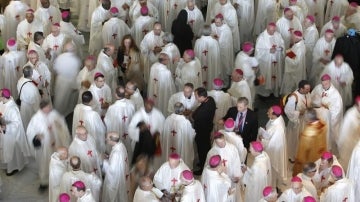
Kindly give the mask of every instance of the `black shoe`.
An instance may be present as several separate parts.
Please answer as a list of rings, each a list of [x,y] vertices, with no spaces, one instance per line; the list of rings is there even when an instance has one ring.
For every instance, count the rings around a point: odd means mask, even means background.
[[[294,164],[295,162],[295,160],[293,160],[289,158],[290,159],[288,159],[291,164]]]
[[[202,175],[203,170],[201,169],[199,170],[193,171],[193,174],[198,176]]]
[[[40,183],[39,189],[38,187],[39,192],[45,192],[47,190],[48,186],[49,185],[41,185]]]
[[[7,176],[11,176],[17,173],[18,172],[17,168],[16,170],[11,171],[13,172],[7,173],[6,174]]]
[[[276,189],[278,195],[279,197],[282,193],[281,188],[280,190],[277,186]]]

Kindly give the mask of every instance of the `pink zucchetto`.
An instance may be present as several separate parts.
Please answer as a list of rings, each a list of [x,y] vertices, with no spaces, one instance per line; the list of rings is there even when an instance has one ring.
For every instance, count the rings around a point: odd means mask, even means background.
[[[100,72],[96,72],[94,76],[94,80],[95,80],[100,77],[104,78],[104,75]]]
[[[119,13],[119,11],[117,7],[111,7],[110,9],[110,13],[115,14]]]
[[[60,24],[58,23],[54,23],[53,26],[60,27]]]
[[[334,16],[332,19],[332,21],[336,22],[340,22],[340,17],[338,16]]]
[[[214,139],[216,139],[224,137],[224,136],[221,132],[217,131],[215,132],[214,133]]]
[[[302,32],[298,30],[295,30],[297,31],[293,31],[295,32],[293,33],[295,37],[297,37],[302,38],[303,36]]]
[[[276,23],[275,22],[271,22],[267,25],[269,26],[276,27]]]
[[[254,47],[253,43],[249,42],[244,42],[244,44],[242,46],[242,50],[245,52],[249,52],[253,50],[254,48]]]
[[[322,74],[321,81],[324,81],[331,80],[331,76],[328,74],[324,74],[323,76]]]
[[[185,50],[185,53],[190,57],[193,59],[195,58],[195,53],[193,49],[189,49]]]
[[[311,196],[308,196],[304,197],[304,202],[316,202],[315,198]]]
[[[194,178],[193,173],[189,170],[184,170],[181,174],[184,180],[191,182],[193,179],[194,181]]]
[[[291,182],[302,182],[302,179],[300,177],[296,176],[294,176],[291,180]]]
[[[263,146],[261,142],[259,141],[254,141],[250,143],[253,149],[257,152],[262,152],[263,150]]]
[[[327,151],[326,151],[322,153],[321,158],[321,159],[328,160],[332,158],[333,158],[333,154],[331,152]]]
[[[263,190],[263,196],[266,197],[270,195],[273,191],[273,188],[270,186],[266,186]]]
[[[33,14],[34,12],[34,10],[30,8],[31,9],[27,9],[26,12],[26,14]]]
[[[141,15],[146,16],[144,15],[148,15],[149,11],[148,7],[146,6],[142,6],[140,10]]]
[[[219,18],[223,20],[224,18],[222,14],[220,13],[216,15],[215,18]]]
[[[95,61],[96,59],[96,57],[92,55],[88,55],[90,56],[87,56],[86,60],[90,60]]]
[[[356,104],[360,104],[360,95],[359,95],[355,97],[355,102]]]
[[[349,5],[351,6],[349,7],[357,8],[358,6],[359,5],[355,2],[351,2]]]
[[[7,46],[12,47],[16,45],[16,41],[15,38],[10,38],[9,40],[8,38],[7,45]]]
[[[64,11],[60,14],[62,15],[62,19],[64,19],[68,17],[69,17],[70,13],[69,11]]]
[[[59,196],[59,202],[70,202],[70,196],[66,193],[61,193]]]
[[[213,168],[217,167],[221,162],[221,156],[219,155],[214,155],[210,157],[209,162],[210,167]]]
[[[169,158],[174,159],[180,159],[180,155],[177,153],[173,153],[169,155]]]
[[[224,123],[224,129],[227,131],[233,131],[235,127],[235,122],[232,118],[228,118]]]
[[[28,51],[28,55],[35,54],[37,54],[37,52],[33,49],[32,49]]]
[[[315,17],[311,15],[306,16],[307,20],[308,18],[313,24],[315,21]]]
[[[284,14],[289,11],[292,11],[291,8],[287,7],[284,9]]]
[[[341,167],[337,165],[333,165],[335,166],[332,166],[331,171],[334,176],[338,178],[343,176],[343,172]]]
[[[73,183],[72,186],[73,187],[75,187],[79,189],[84,189],[85,187],[85,186],[84,182],[80,181],[77,181]]]
[[[219,78],[215,78],[213,81],[213,84],[215,88],[222,88],[224,84],[224,81],[223,80]]]
[[[326,29],[325,33],[332,33],[333,35],[334,31],[331,29]]]
[[[2,89],[1,90],[1,96],[7,98],[8,100],[11,96],[11,93],[9,89],[5,88],[4,88]]]
[[[274,114],[278,116],[280,116],[282,114],[282,110],[280,106],[276,105],[272,106],[271,109],[272,109]]]
[[[240,69],[235,69],[235,72],[240,75],[243,75],[243,71]]]

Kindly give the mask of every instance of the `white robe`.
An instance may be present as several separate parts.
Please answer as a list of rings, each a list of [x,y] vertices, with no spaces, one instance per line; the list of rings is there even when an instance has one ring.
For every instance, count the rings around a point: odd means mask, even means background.
[[[115,90],[117,86],[117,67],[114,67],[113,62],[113,58],[104,53],[104,51],[101,51],[98,55],[96,67],[99,71],[103,73],[105,77],[105,81],[107,85],[111,88],[112,91],[116,91]]]
[[[355,198],[354,187],[352,181],[346,178],[341,178],[343,179],[338,180],[332,185],[326,189],[326,190],[320,197],[320,202],[334,202],[343,201],[350,202],[354,202],[358,200],[359,199]]]
[[[317,1],[311,0],[305,0],[306,6],[307,4],[308,11],[308,15],[312,15],[315,16],[315,23],[317,28],[322,28],[324,23],[324,16],[325,8],[327,0],[315,0]]]
[[[130,186],[129,185],[129,173],[127,152],[124,145],[121,141],[113,146],[108,160],[104,160],[103,171],[104,169],[105,177],[103,184],[102,201],[112,202],[116,202],[120,199],[125,202],[129,201],[128,200],[128,194]]]
[[[351,15],[346,17],[344,16],[342,16],[341,21],[346,27],[351,28],[355,28],[355,30],[359,30],[360,28],[360,11],[357,11],[357,12]]]
[[[203,2],[203,4],[207,5],[206,19],[204,20],[206,20],[206,24],[211,24],[211,22],[214,18],[214,16],[212,16],[212,13],[214,9],[215,5],[218,1],[216,0],[210,0],[206,1],[200,0],[195,2],[199,2],[199,1]]]
[[[172,94],[176,92],[175,86],[171,72],[167,68],[164,64],[157,62],[151,66],[150,74],[148,82],[148,98],[153,99],[155,103],[155,107],[156,107],[164,114],[168,113],[167,112],[168,105],[168,101]]]
[[[282,116],[280,116],[273,120],[270,119],[267,123],[265,131],[259,130],[259,134],[262,135],[263,139],[261,141],[264,146],[264,149],[270,158],[272,169],[271,167],[272,173],[272,186],[276,187],[277,185],[276,181],[279,180],[280,183],[286,181],[288,172],[287,157],[286,132],[285,134],[286,127],[284,120]]]
[[[336,39],[337,38],[342,36],[347,32],[347,28],[344,25],[344,24],[340,22],[339,27],[338,29],[334,29],[334,27],[332,23],[332,21],[330,21],[326,23],[322,28],[320,34],[321,37],[324,36],[326,30],[329,29],[333,30],[334,31],[334,35]]]
[[[325,21],[326,22],[330,20],[335,16],[341,16],[345,15],[347,9],[349,5],[349,2],[346,0],[329,0],[327,3],[327,5],[324,19]]]
[[[149,78],[150,72],[150,68],[158,59],[158,55],[160,54],[155,54],[153,51],[155,47],[162,47],[164,44],[162,38],[165,32],[161,32],[159,36],[154,34],[154,31],[149,31],[144,37],[140,44],[140,48],[143,60],[144,78],[146,83],[147,81],[148,83],[147,79]]]
[[[326,122],[326,118],[323,117],[328,117],[329,125],[329,133],[327,139],[328,150],[337,145],[334,144],[337,142],[339,135],[339,130],[343,117],[343,104],[341,96],[337,90],[332,84],[328,90],[324,90],[321,84],[320,84],[315,87],[311,93],[311,98],[313,106],[320,107],[325,110],[321,113],[318,112],[318,116]]]
[[[141,8],[141,6],[138,0],[134,0],[132,4],[129,9],[129,17],[131,21],[131,23],[134,23],[137,19],[137,18],[141,16],[140,10]],[[149,1],[148,0],[146,5],[148,8],[149,12],[149,16],[154,18],[156,22],[160,20],[159,16],[159,12],[156,6]]]
[[[187,83],[191,83],[194,85],[194,89],[199,88],[197,87],[207,86],[204,84],[205,80],[203,80],[204,76],[204,72],[206,75],[206,72],[202,71],[201,65],[199,59],[197,58],[193,58],[195,59],[187,63],[182,59],[180,61],[175,71],[175,83],[178,90],[179,90],[183,89],[185,84]]]
[[[164,129],[162,134],[161,143],[163,155],[163,161],[166,161],[167,157],[171,154],[175,152],[182,156],[185,164],[188,165],[190,169],[192,169],[194,158],[194,147],[193,147],[195,135],[195,131],[192,126],[189,120],[185,116],[174,113],[167,117],[164,123]]]
[[[168,68],[171,72],[173,77],[177,76],[175,74],[176,68],[178,64],[181,57],[180,52],[178,48],[174,43],[171,42],[166,44],[165,45],[162,49],[161,53],[164,53],[168,55],[169,57],[169,62],[167,66]]]
[[[51,80],[51,73],[47,65],[41,61],[38,61],[35,66],[29,61],[23,66],[31,66],[33,70],[32,80],[36,83],[39,90],[43,91],[42,99],[43,98],[50,98]],[[45,86],[47,82],[49,86],[45,87]]]
[[[166,32],[171,32],[172,24],[175,19],[176,19],[180,11],[186,7],[187,1],[188,0],[167,0],[163,2],[163,8],[162,15],[163,15],[161,19],[163,19],[162,23],[164,27],[164,30],[168,31]]]
[[[90,1],[88,0],[80,0],[78,1],[79,5],[78,21],[77,28],[81,31],[82,31],[88,32],[90,29],[89,23],[90,25],[89,18],[90,20],[89,13],[89,7]]]
[[[101,153],[98,152],[96,148],[96,140],[91,136],[93,135],[88,135],[87,140],[84,141],[75,136],[72,142],[69,147],[69,156],[77,156],[80,158],[81,162],[81,170],[88,173],[94,173],[100,178],[98,179],[102,179],[100,164],[101,165],[102,158]]]
[[[35,159],[39,167],[38,171],[40,179],[40,184],[47,185],[49,181],[49,163],[52,155],[56,149],[56,148],[61,146],[68,147],[70,140],[70,135],[64,119],[59,113],[53,110],[48,114],[44,114],[41,110],[38,110],[35,115],[31,119],[29,125],[26,132],[28,141],[32,154],[35,155]],[[42,135],[41,144],[40,148],[34,148],[33,144],[33,140],[36,135]]]
[[[120,135],[121,139],[125,146],[127,150],[129,159],[133,159],[133,151],[131,147],[131,140],[128,136],[129,132],[128,130],[128,126],[132,118],[135,113],[135,107],[131,100],[124,98],[123,99],[115,101],[109,108],[104,118],[104,124],[105,122],[107,132],[116,132]]]
[[[200,181],[196,180],[195,180],[190,184],[185,186],[182,193],[180,202],[205,202],[205,197],[203,187]]]
[[[118,8],[119,12],[119,14],[118,18],[122,19],[126,24],[129,19],[129,9],[124,9],[123,6],[124,4],[128,4],[126,5],[131,6],[133,2],[133,0],[111,0],[111,6],[114,7]]]
[[[211,87],[210,83],[211,84],[214,78],[218,78],[222,75],[221,69],[220,48],[219,43],[211,36],[201,36],[200,38],[196,40],[194,48],[194,51],[197,58],[199,58],[201,64],[202,74],[201,72],[202,77],[203,85],[205,88],[210,89]]]
[[[280,90],[280,94],[287,94],[293,91],[297,88],[298,84],[301,80],[306,79],[306,47],[303,40],[301,40],[293,45],[288,51],[292,51],[295,55],[295,57],[291,58],[287,56],[285,58],[285,62],[283,80],[282,85]]]
[[[182,171],[187,170],[189,170],[188,166],[184,163],[182,159],[180,159],[180,163],[177,167],[172,169],[167,161],[164,163],[162,165],[157,171],[154,176],[153,182],[156,187],[161,190],[165,189],[166,190],[171,193],[176,193],[178,189],[179,190],[181,183],[180,178]]]
[[[284,49],[288,49],[290,46],[292,34],[294,31],[298,30],[302,32],[302,26],[300,21],[295,15],[291,21],[287,19],[283,16],[276,22],[277,31],[280,33],[284,41],[285,45]]]
[[[22,68],[25,63],[22,62],[25,56],[23,52],[17,51],[8,51],[10,52],[5,52],[0,59],[1,60],[0,64],[0,68],[1,72],[0,73],[2,82],[3,82],[4,87],[8,88],[12,94],[15,99],[18,97],[17,83],[16,83],[22,75]]]
[[[231,30],[229,26],[227,24],[223,24],[219,27],[214,24],[216,23],[211,23],[212,34],[218,37],[217,40],[219,44],[220,52],[220,64],[221,78],[227,83],[229,77],[227,76],[231,75],[234,64],[234,52],[233,47],[234,43]]]
[[[34,50],[38,53],[39,59],[39,61],[41,61],[48,65],[49,65],[49,60],[46,58],[44,49],[41,46],[41,45],[34,43],[36,42],[30,41],[29,45],[28,46],[28,51],[33,50]]]
[[[29,146],[28,145],[19,110],[12,97],[8,102],[4,103],[2,109],[0,110],[0,114],[1,119],[5,121],[6,130],[5,132],[1,131],[0,134],[0,147],[2,150],[0,158],[0,162],[4,164],[6,169],[8,173],[10,173],[15,170],[22,170],[27,163],[28,163],[28,159],[26,158],[30,156]]]
[[[168,113],[169,115],[173,113],[174,111],[174,107],[175,103],[179,102],[182,103],[186,110],[190,110],[191,111],[195,110],[195,109],[198,105],[198,103],[195,97],[194,93],[193,92],[190,98],[185,97],[184,92],[182,91],[174,94],[170,97],[168,105]]]
[[[355,198],[356,198],[360,197],[360,187],[359,170],[360,167],[358,159],[359,157],[360,147],[360,143],[358,140],[353,150],[349,161],[349,165],[347,171],[347,178],[351,180],[353,182],[354,186],[355,194]]]
[[[233,0],[233,3],[238,3],[239,7],[236,9],[239,26],[240,38],[241,45],[244,42],[253,40],[252,34],[253,32],[253,28],[255,21],[255,16],[254,9],[255,5],[253,0]]]
[[[348,168],[349,161],[352,153],[357,144],[360,139],[359,130],[360,132],[360,113],[356,106],[353,106],[347,110],[344,116],[344,118],[341,124],[339,136],[337,144],[339,149],[340,158],[342,163],[342,165],[345,170],[350,169],[350,167]],[[348,177],[350,178],[348,179],[354,179],[352,178]]]
[[[319,38],[319,33],[315,25],[315,24],[305,29],[304,34],[304,42],[306,49],[306,56],[305,54],[306,61],[305,66],[306,64],[306,78],[309,78],[311,72],[312,60],[313,62],[312,57],[313,53],[312,52],[314,49],[315,45]]]
[[[224,18],[224,22],[229,26],[232,32],[233,40],[233,49],[234,53],[239,51],[240,49],[240,41],[239,26],[238,22],[237,13],[230,1],[226,1],[228,2],[224,5],[221,5],[218,1],[215,5],[214,8],[211,12],[211,19],[215,19],[215,16],[220,13],[222,14]]]
[[[267,25],[271,22],[276,22],[277,18],[278,20],[278,15],[277,11],[278,11],[280,5],[275,1],[277,0],[259,0],[257,9],[255,22],[254,27],[254,36],[257,36],[261,34],[262,31],[266,29]]]
[[[217,122],[219,120],[226,115],[227,112],[230,107],[234,106],[233,101],[233,100],[230,94],[222,91],[223,90],[210,90],[212,91],[208,91],[208,96],[211,96],[214,100],[216,105],[216,109],[214,119],[214,131],[217,131],[219,128]]]
[[[80,196],[77,200],[77,202],[94,202],[98,201],[96,200],[95,199],[90,190],[91,189],[87,189],[85,192],[85,193],[81,198]]]
[[[344,107],[346,106],[350,106],[353,102],[352,89],[352,85],[354,78],[353,72],[351,68],[348,63],[344,62],[342,63],[340,67],[336,66],[334,61],[331,61],[325,68],[321,74],[321,75],[328,74],[329,74],[332,79],[332,83],[334,86],[339,92],[342,98]],[[342,83],[346,83],[344,87]]]
[[[130,34],[130,29],[126,23],[123,20],[116,17],[113,17],[111,18],[103,24],[102,31],[102,38],[103,44],[112,44],[116,47],[118,47],[120,45],[122,40],[125,35]]]
[[[279,198],[279,202],[280,201],[302,202],[306,196],[311,196],[311,194],[304,188],[302,188],[302,190],[299,194],[295,194],[295,192],[290,188],[286,190],[285,190]]]
[[[134,93],[130,96],[130,100],[134,103],[135,107],[135,111],[137,111],[143,107],[144,107],[144,101],[141,94],[139,89],[137,88]]]
[[[321,37],[316,43],[312,53],[313,55],[312,59],[313,59],[311,71],[309,76],[309,80],[310,80],[312,86],[314,86],[319,83],[320,77],[321,72],[323,71],[326,65],[320,62],[320,59],[324,59],[329,61],[330,63],[332,55],[336,40],[334,39],[329,43],[326,41],[324,37]]]
[[[88,4],[84,4],[84,6],[85,6],[89,5],[88,6],[86,10],[88,10],[85,12],[88,12],[87,17],[87,27],[89,27],[91,31],[92,17],[92,15],[96,9],[100,6],[101,6],[101,4],[99,0],[88,0]],[[110,18],[110,13],[109,16]]]
[[[78,52],[81,57],[83,53],[82,48],[82,47],[85,43],[85,39],[81,32],[70,22],[68,22],[60,21],[60,32],[72,39],[76,46]]]
[[[234,194],[230,195],[229,196],[228,192],[231,187],[231,180],[229,176],[224,173],[224,172],[220,174],[217,170],[213,170],[208,166],[206,166],[202,174],[201,179],[202,184],[204,188],[204,192],[206,201],[233,202],[235,198]]]
[[[5,22],[4,28],[2,31],[2,37],[6,45],[7,40],[12,37],[16,38],[16,30],[18,25],[21,21],[25,19],[25,15],[26,11],[29,7],[24,3],[20,1],[10,1],[7,7],[5,8],[4,13]]]
[[[186,5],[185,10],[187,11],[188,15],[188,23],[192,29],[192,30],[194,34],[195,38],[200,37],[201,37],[202,33],[202,29],[204,24],[205,24],[203,15],[202,14],[200,10],[196,5],[193,10],[190,10]]]
[[[20,110],[21,118],[25,131],[27,128],[29,123],[32,116],[36,113],[39,108],[41,98],[37,87],[33,84],[31,80],[23,77],[21,77],[18,82],[17,85],[17,90],[20,94],[21,85],[22,87],[21,94],[19,95],[21,102]]]
[[[155,23],[155,19],[153,17],[147,16],[139,16],[133,24],[133,25],[131,28],[131,34],[135,41],[137,46],[139,47],[145,35],[153,29],[153,24]]]
[[[147,202],[160,202],[160,200],[156,197],[155,193],[150,190],[151,191],[145,191],[143,190],[139,187],[138,187],[135,192],[133,202],[142,202],[146,201]]]
[[[321,158],[315,162],[316,166],[316,170],[317,170],[315,174],[312,178],[314,184],[318,191],[322,190],[323,188],[327,188],[330,184],[334,183],[335,180],[334,179],[331,175],[331,167],[324,169],[321,171],[319,171],[319,169],[321,162]],[[333,162],[332,166],[336,165],[342,168],[342,173],[345,173],[338,161],[335,155],[333,155]]]
[[[253,100],[251,95],[251,91],[249,86],[246,80],[244,79],[237,82],[235,82],[233,81],[230,87],[227,91],[230,94],[232,98],[232,105],[236,105],[237,101],[238,98],[242,97],[246,97],[248,100],[249,101],[248,108],[253,109]]]
[[[51,31],[51,26],[55,23],[60,23],[61,19],[61,14],[59,9],[51,5],[47,8],[39,7],[34,13],[34,15],[37,20],[42,23],[43,27],[44,36],[47,36]]]
[[[226,141],[235,146],[238,151],[241,163],[245,162],[245,161],[247,154],[247,150],[244,146],[242,137],[234,132],[230,132],[223,130],[218,131],[223,134],[225,138]]]
[[[36,19],[34,19],[32,23],[27,23],[29,22],[25,19],[18,24],[16,32],[16,36],[18,47],[23,50],[26,50],[27,46],[28,46],[30,41],[33,41],[34,36],[35,32],[43,32],[43,25]]]
[[[291,160],[295,158],[299,141],[300,134],[301,134],[304,128],[305,122],[305,117],[300,113],[304,113],[307,109],[311,107],[311,97],[309,93],[307,94],[301,94],[298,90],[294,90],[293,94],[296,94],[296,98],[295,95],[288,95],[288,100],[286,104],[285,103],[284,112],[285,114],[289,120],[286,129],[286,134],[287,146],[288,156]]]
[[[263,96],[269,96],[272,92],[276,96],[280,95],[279,94],[280,87],[282,80],[285,51],[284,52],[285,46],[284,41],[280,33],[276,32],[272,35],[267,34],[269,33],[265,29],[259,36],[256,41],[255,52],[255,57],[259,63],[259,70],[261,75],[264,76],[265,84],[260,86],[256,89],[257,93]],[[275,46],[276,50],[275,53],[270,53],[270,49]]]
[[[42,47],[44,51],[50,50],[51,60],[51,62],[55,62],[54,61],[63,51],[63,46],[66,41],[67,41],[67,37],[65,34],[61,33],[57,36],[55,36],[52,34],[47,35],[43,42]]]
[[[245,184],[246,185],[245,194],[245,200],[243,201],[256,201],[260,200],[263,196],[263,189],[270,184],[271,184],[271,166],[270,159],[266,152],[262,152],[260,155],[256,156],[252,165],[249,169],[249,166],[242,179],[244,185]]]
[[[106,84],[101,88],[98,88],[94,83],[90,86],[89,91],[92,93],[93,97],[93,104],[92,106],[95,111],[102,117],[106,115],[107,109],[103,109],[101,108],[101,104],[105,102],[107,103],[111,103],[112,101],[112,95],[110,87]]]
[[[92,55],[98,55],[101,50],[102,49],[104,44],[102,44],[102,23],[106,20],[110,18],[110,14],[108,10],[106,10],[100,5],[92,12],[91,19],[90,33],[89,44],[89,53]]]
[[[55,94],[54,99],[54,106],[62,115],[66,116],[70,114],[73,110],[77,102],[78,94],[76,82],[76,78],[81,66],[81,61],[75,53],[69,52],[65,52],[60,55],[57,58],[54,62],[53,68],[56,74],[57,74],[54,89],[55,87],[54,94]]]
[[[296,177],[299,177],[302,181],[303,187],[318,201],[319,201],[319,197],[317,193],[317,190],[313,182],[312,181],[311,177],[304,175],[306,174],[300,173],[296,175],[298,176]]]
[[[63,175],[67,170],[67,162],[66,160],[62,160],[60,159],[60,155],[58,152],[54,152],[51,156],[50,162],[49,165],[49,201],[57,201],[60,194],[60,183]]]
[[[99,71],[98,69],[94,68],[93,70],[89,71],[88,68],[84,67],[83,67],[78,74],[76,79],[77,87],[77,88],[79,91],[78,103],[81,103],[82,101],[82,94],[89,89],[84,87],[86,86],[82,86],[81,83],[85,81],[89,81],[87,82],[92,83],[94,82],[94,77],[95,73]]]
[[[242,70],[244,75],[243,75],[246,80],[251,91],[251,99],[254,100],[255,100],[255,90],[254,81],[256,78],[255,72],[253,68],[255,68],[259,66],[259,64],[258,60],[254,57],[250,56],[244,52],[242,51],[238,53],[235,60],[235,66],[233,66],[237,69],[241,69]]]
[[[66,193],[70,195],[71,197],[71,202],[76,202],[76,197],[72,196],[70,191],[73,183],[80,180],[81,181],[85,184],[86,188],[91,190],[92,194],[96,200],[97,201],[99,201],[100,197],[102,181],[101,180],[95,173],[87,173],[81,170],[70,170],[72,171],[65,172],[62,177],[61,179],[60,186],[60,193]]]

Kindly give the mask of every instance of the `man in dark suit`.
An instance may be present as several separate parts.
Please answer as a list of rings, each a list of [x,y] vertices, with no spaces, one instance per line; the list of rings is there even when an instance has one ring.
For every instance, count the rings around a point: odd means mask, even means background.
[[[249,102],[247,98],[245,97],[240,97],[238,99],[236,107],[233,107],[229,108],[226,114],[223,118],[218,121],[219,124],[223,125],[225,120],[229,118],[231,118],[236,121],[235,122],[235,132],[242,137],[244,145],[246,148],[250,148],[249,147],[250,142],[255,141],[256,141],[258,130],[258,121],[256,113],[248,108],[248,104]]]

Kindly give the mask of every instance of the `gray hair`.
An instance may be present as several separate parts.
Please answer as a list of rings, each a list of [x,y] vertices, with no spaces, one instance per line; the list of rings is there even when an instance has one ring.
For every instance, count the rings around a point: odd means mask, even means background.
[[[182,114],[185,110],[185,108],[183,104],[179,102],[178,102],[174,104],[174,110],[175,114]]]
[[[202,35],[206,36],[210,36],[212,32],[210,25],[204,25],[202,32]]]
[[[31,66],[28,65],[23,68],[23,72],[24,78],[31,78],[33,74],[33,70]]]
[[[173,41],[174,37],[173,34],[172,34],[168,32],[164,33],[164,35],[162,37],[163,41],[164,41],[168,43],[174,42]]]

